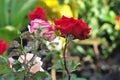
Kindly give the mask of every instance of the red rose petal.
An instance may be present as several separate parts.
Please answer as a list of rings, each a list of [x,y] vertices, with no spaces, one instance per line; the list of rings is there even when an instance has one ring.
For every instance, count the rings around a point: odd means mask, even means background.
[[[82,40],[86,39],[89,32],[90,32],[90,28],[87,27],[85,22],[84,22],[80,19],[81,20],[77,20],[73,18],[68,18],[64,16],[61,16],[63,17],[59,20],[54,20],[55,25],[57,30],[59,30],[61,32],[61,36],[65,37],[65,35],[69,35],[70,34],[71,36],[71,33],[74,37],[74,39],[78,39]]]

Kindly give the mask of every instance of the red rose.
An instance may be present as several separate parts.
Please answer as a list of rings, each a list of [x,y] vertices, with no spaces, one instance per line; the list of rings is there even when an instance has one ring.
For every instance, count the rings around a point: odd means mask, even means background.
[[[74,37],[74,39],[78,39],[83,40],[87,38],[87,34],[90,32],[90,28],[87,27],[85,22],[84,22],[80,19],[81,20],[77,20],[73,18],[68,18],[64,16],[61,16],[63,17],[59,20],[54,20],[55,26],[56,24],[56,29],[60,31],[61,32],[61,36],[62,36],[66,37],[64,36],[72,34]]]
[[[0,40],[0,55],[2,55],[4,53],[8,46],[3,40]]]
[[[30,21],[36,19],[40,19],[45,20],[45,17],[46,13],[43,9],[39,7],[40,8],[35,8],[32,12],[27,15],[29,16],[27,16]]]
[[[120,15],[117,15],[115,18],[116,21],[119,21],[120,19]]]

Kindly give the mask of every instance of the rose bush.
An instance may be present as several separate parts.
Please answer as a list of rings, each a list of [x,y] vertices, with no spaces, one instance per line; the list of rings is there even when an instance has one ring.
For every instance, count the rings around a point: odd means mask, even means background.
[[[61,32],[61,36],[66,37],[64,36],[70,35],[70,34],[74,36],[74,39],[78,39],[82,40],[86,39],[89,32],[90,32],[90,28],[87,27],[85,22],[84,22],[80,19],[81,20],[77,20],[73,18],[68,18],[64,16],[61,16],[63,17],[59,20],[54,20],[54,22],[56,26],[56,30],[59,30]]]
[[[39,8],[35,8],[32,12],[27,15],[27,16],[30,21],[36,19],[40,19],[45,20],[45,16],[46,14],[45,10],[41,9],[43,8],[37,7]]]
[[[33,34],[29,34],[31,39],[31,40],[35,41],[32,43],[33,47],[28,51],[29,47],[28,46],[24,47],[23,45],[22,38],[22,33],[20,39],[21,39],[21,43],[18,51],[17,49],[16,51],[17,58],[15,58],[16,56],[12,55],[12,56],[8,58],[9,64],[11,66],[9,66],[13,71],[14,72],[23,72],[24,74],[24,79],[27,80],[34,80],[36,74],[40,74],[44,73],[43,76],[45,75],[49,76],[48,75],[44,70],[42,67],[43,62],[42,62],[40,57],[37,55],[41,55],[44,50],[41,49],[48,49],[49,49],[48,46],[43,46],[46,45],[45,44],[46,41],[49,42],[53,41],[56,37],[54,33],[58,33],[54,30],[58,30],[60,32],[60,36],[65,37],[66,41],[63,49],[63,62],[64,67],[61,69],[65,70],[67,75],[68,79],[69,80],[71,79],[70,75],[72,71],[72,70],[69,69],[67,65],[66,54],[66,52],[69,42],[74,39],[78,39],[82,40],[86,39],[89,32],[90,32],[90,28],[87,27],[86,23],[81,20],[77,20],[73,18],[70,18],[63,16],[62,17],[60,20],[54,20],[55,27],[51,24],[46,21],[45,20],[45,13],[43,9],[43,12],[41,8],[36,8],[29,14],[28,15],[28,19],[30,20],[30,24],[27,27],[30,33],[32,33]],[[2,41],[0,41],[1,45],[0,46],[0,53],[3,54],[3,53],[7,47],[7,45]],[[54,47],[54,45],[52,45],[57,43],[55,42],[56,43],[52,43],[51,46]],[[58,44],[56,48],[59,50],[58,47],[59,47]],[[34,75],[29,75],[29,73],[31,73]],[[61,45],[59,46],[62,46],[62,42],[60,43]],[[45,50],[45,51],[49,51],[50,50]],[[75,64],[73,67],[76,66]],[[74,68],[73,70],[75,70]],[[6,47],[3,47],[4,46]]]
[[[2,55],[6,50],[8,46],[7,43],[6,43],[2,40],[0,40],[0,55]]]
[[[21,44],[18,50],[17,49],[15,50],[16,52],[15,54],[8,58],[9,63],[7,63],[11,66],[9,66],[15,74],[19,74],[19,72],[21,72],[25,75],[21,76],[21,79],[19,80],[23,80],[23,77],[26,80],[33,80],[39,78],[35,76],[38,74],[43,74],[38,76],[41,77],[43,77],[43,79],[45,75],[47,80],[48,74],[42,67],[43,62],[42,62],[40,57],[38,56],[40,55],[46,51],[46,52],[50,50],[49,49],[48,46],[44,46],[44,48],[43,47],[44,44],[43,40],[48,42],[52,41],[57,37],[54,34],[55,30],[59,30],[60,34],[61,32],[60,36],[65,37],[65,44],[63,50],[63,63],[64,67],[63,68],[59,68],[65,70],[68,80],[72,79],[71,78],[71,72],[75,70],[74,67],[79,64],[74,63],[76,64],[74,65],[71,70],[67,65],[66,52],[69,42],[73,40],[74,39],[78,39],[82,40],[87,38],[88,33],[90,32],[90,28],[87,27],[85,22],[84,22],[80,19],[81,20],[77,20],[73,18],[68,18],[64,16],[59,20],[54,20],[55,26],[55,28],[53,28],[53,25],[48,23],[47,21],[41,19],[35,18],[35,19],[30,21],[30,25],[27,26],[30,33],[34,33],[33,34],[29,34],[33,40],[34,42],[32,43],[33,47],[31,47],[30,51],[28,46],[26,46],[24,47],[22,43],[22,36],[20,37],[21,41]],[[3,45],[5,45],[5,44],[1,39],[0,44],[0,52],[3,53],[5,49],[5,46],[3,49]],[[55,46],[51,44],[52,48],[53,47]],[[61,45],[59,46],[62,46],[62,42],[60,43]],[[41,49],[47,49],[48,50],[43,50]],[[60,47],[58,46],[58,44],[56,48]],[[15,58],[16,56],[17,54],[17,58]],[[71,35],[73,36],[68,36]]]
[[[60,36],[65,37],[65,41],[66,41],[63,50],[64,48],[63,53],[64,68],[65,69],[68,79],[69,80],[71,80],[71,75],[70,77],[71,72],[69,68],[68,70],[66,56],[66,50],[68,46],[68,45],[70,42],[71,41],[74,39],[76,39],[83,40],[87,38],[87,36],[91,29],[87,27],[86,23],[81,20],[82,19],[78,20],[77,20],[71,17],[72,18],[70,18],[63,16],[62,17],[60,20],[56,20],[54,19],[55,26],[56,30],[58,30],[59,33],[60,31]]]

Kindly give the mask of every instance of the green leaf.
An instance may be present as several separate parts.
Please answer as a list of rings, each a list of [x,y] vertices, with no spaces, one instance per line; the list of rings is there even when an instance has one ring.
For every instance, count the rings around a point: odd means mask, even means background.
[[[49,73],[45,71],[43,72],[38,72],[33,76],[38,80],[51,80],[51,78],[49,74],[47,74]]]
[[[24,2],[24,0],[10,0],[11,6],[10,8],[11,12],[10,16],[11,14],[10,19],[10,24],[13,24],[16,19],[16,17],[20,9]],[[17,6],[17,7],[16,8],[16,6]]]
[[[71,61],[67,61],[67,66],[70,71],[71,72],[75,71],[79,69],[78,66],[81,64],[73,60]]]
[[[77,51],[84,55],[86,54],[84,48],[83,48],[80,46],[76,46]]]
[[[16,78],[14,74],[12,73],[6,73],[8,74],[4,74],[0,79],[1,80],[16,80]]]
[[[11,40],[15,39],[16,36],[17,38],[17,33],[18,31],[12,26],[7,26],[3,28],[0,28],[0,39],[2,39],[6,41],[6,42],[10,42]]]
[[[58,72],[64,72],[65,70],[64,71],[64,66],[63,59],[58,59],[60,60],[57,60],[56,64],[55,64],[51,67],[47,68],[49,69],[47,70],[54,69]]]
[[[3,27],[8,24],[8,10],[7,5],[9,0],[0,0],[0,27]]]
[[[0,57],[0,64],[7,63],[7,59],[5,57],[1,56]]]
[[[101,31],[109,29],[110,28],[111,30],[112,26],[112,25],[108,23],[104,23],[101,27],[100,30],[103,30]]]
[[[34,75],[37,77],[45,77],[43,78],[48,77],[48,73],[44,71],[45,72],[38,72]]]
[[[19,61],[15,60],[12,64],[14,70],[15,69],[17,72],[20,68],[21,70],[22,65]]]
[[[84,78],[80,78],[75,75],[76,74],[71,74],[71,80],[88,80]],[[64,80],[68,80],[68,78],[66,76]]]
[[[38,2],[38,0],[28,0],[22,5],[21,6],[21,7],[17,13],[14,20],[12,21],[12,25],[17,26],[20,26],[23,20],[30,10],[32,7],[33,9],[34,4]],[[17,27],[19,28],[21,27]],[[17,7],[17,4],[16,5]]]
[[[3,64],[1,65],[0,63],[0,74],[4,74],[10,72],[11,72],[11,69],[7,66],[9,65]]]
[[[11,68],[10,70],[9,65],[6,58],[1,56],[0,57],[0,74],[4,74],[12,71],[11,70]]]
[[[24,80],[24,72],[14,72],[16,73],[11,72],[13,73],[2,74],[4,75],[0,76],[0,80]]]

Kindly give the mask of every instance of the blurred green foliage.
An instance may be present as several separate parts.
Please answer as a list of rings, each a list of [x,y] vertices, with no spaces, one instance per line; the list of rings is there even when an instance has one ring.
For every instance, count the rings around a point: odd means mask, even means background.
[[[85,57],[89,57],[91,62],[92,60],[93,62],[92,57],[95,57],[95,52],[94,45],[97,45],[98,51],[99,49],[100,55],[99,53],[100,58],[104,59],[108,58],[116,47],[120,44],[119,39],[120,41],[120,35],[119,37],[120,31],[118,30],[117,30],[114,28],[116,24],[115,20],[115,16],[120,14],[120,0],[0,0],[0,39],[2,39],[9,43],[14,39],[18,37],[18,31],[26,28],[26,27],[29,23],[29,21],[27,19],[27,14],[32,11],[35,7],[41,7],[45,9],[47,14],[46,16],[46,20],[50,21],[51,23],[54,18],[58,19],[61,18],[62,15],[64,15],[68,17],[73,17],[77,19],[83,19],[91,29],[91,31],[89,35],[89,39],[82,41],[77,40],[73,41],[69,47],[69,52],[74,54],[77,55],[81,54]],[[59,71],[59,70],[63,69],[63,64],[60,60],[60,54],[55,54],[57,53],[61,53],[61,51],[57,52],[59,51],[53,52],[52,50],[52,54],[53,58],[57,61],[58,60],[57,64],[52,66],[51,69],[53,68]],[[4,66],[5,68],[0,72],[0,74],[4,72],[5,73],[10,72],[9,68],[5,67],[8,63],[4,62],[6,63],[4,65],[0,65],[0,71]],[[73,68],[73,71],[77,69],[74,69],[78,64],[74,62],[68,62],[68,67]],[[85,79],[76,77],[73,73],[72,75],[72,79],[79,80],[87,80]],[[7,74],[2,77],[10,75],[12,76],[8,79],[10,80],[14,80],[15,77],[11,77],[15,74]],[[0,63],[3,63],[1,59],[3,57],[0,57]],[[41,73],[39,73],[35,76],[41,75]],[[4,80],[9,80],[7,79],[1,79]]]
[[[28,25],[28,22],[26,18],[26,16],[30,10],[34,7],[35,3],[39,2],[37,1],[39,0],[1,0],[0,3],[0,39],[2,39],[8,42],[8,43],[13,39],[17,37],[17,31],[26,26],[26,22]]]
[[[119,6],[118,3],[120,3],[120,1],[118,0],[114,1],[110,0],[69,0],[69,2],[67,4],[71,6],[72,9],[74,9],[78,15],[78,19],[82,18],[87,24],[91,29],[90,38],[89,40],[81,41],[75,41],[76,44],[87,45],[92,45],[97,44],[98,46],[98,50],[99,48],[100,55],[102,58],[106,58],[109,57],[110,53],[112,53],[112,52],[116,47],[117,46],[119,45],[119,39],[120,39],[119,35],[120,31],[115,29],[115,27],[114,29],[116,23],[115,22],[115,18],[117,14],[118,16],[119,12],[119,8],[116,8]],[[93,57],[95,55],[92,53],[95,53],[93,47],[91,47],[85,48],[79,45],[78,46],[74,45],[76,46],[75,50],[70,50],[73,51],[78,51],[78,53],[82,53],[86,54],[86,56],[90,54],[92,54]],[[75,4],[74,6],[72,5]],[[72,46],[74,47],[73,44]],[[117,4],[115,4],[116,2]],[[75,13],[74,11],[73,13]],[[74,17],[76,17],[75,15]]]
[[[11,69],[9,68],[9,64],[6,58],[1,56],[0,57],[0,75],[3,74],[11,72]],[[1,66],[1,64],[2,64],[2,65]]]
[[[85,78],[78,78],[75,74],[71,74],[71,80],[88,80]],[[68,80],[68,78],[66,76],[64,80]]]

